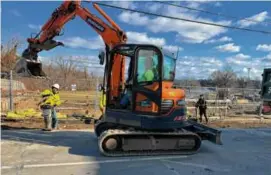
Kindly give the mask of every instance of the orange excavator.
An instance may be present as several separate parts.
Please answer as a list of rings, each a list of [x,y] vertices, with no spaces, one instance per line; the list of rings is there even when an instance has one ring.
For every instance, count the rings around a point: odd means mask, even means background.
[[[100,152],[106,156],[156,155],[167,154],[192,154],[197,152],[200,148],[202,140],[207,140],[217,144],[222,144],[220,139],[221,131],[206,126],[186,118],[186,111],[185,94],[184,90],[172,87],[175,76],[176,59],[170,54],[164,51],[157,46],[149,44],[127,44],[127,36],[121,29],[98,5],[98,3],[93,3],[94,8],[111,24],[109,25],[93,14],[87,9],[82,7],[80,1],[64,1],[53,13],[51,17],[42,28],[40,33],[36,36],[27,40],[29,44],[28,48],[23,52],[21,60],[18,61],[16,67],[17,73],[22,76],[35,77],[46,77],[46,75],[42,70],[42,65],[38,60],[38,53],[44,50],[47,51],[64,44],[53,40],[54,37],[59,35],[63,26],[76,16],[80,17],[101,36],[105,44],[105,50],[98,55],[101,65],[105,65],[103,82],[100,86],[100,90],[106,95],[106,101],[105,110],[103,114],[99,119],[95,120],[95,133],[98,138],[98,144]],[[125,62],[130,60],[129,69],[125,70]],[[128,75],[126,80],[124,75]]]

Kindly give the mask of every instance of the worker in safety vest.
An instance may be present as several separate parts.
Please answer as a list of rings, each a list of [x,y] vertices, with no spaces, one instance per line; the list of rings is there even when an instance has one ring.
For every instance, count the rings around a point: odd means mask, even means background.
[[[155,76],[154,72],[153,61],[152,57],[147,57],[145,61],[145,70],[144,74],[140,77],[138,81],[141,82],[149,81],[153,81],[155,77],[154,74]]]
[[[51,113],[52,117],[52,129],[57,129],[58,125],[57,113],[56,112],[56,107],[60,105],[61,103],[59,93],[59,88],[60,88],[59,84],[53,84],[51,88],[52,88],[52,92],[53,96],[52,95],[53,102],[52,115]]]
[[[51,131],[51,120],[52,108],[54,104],[53,95],[53,94],[49,89],[45,89],[47,90],[42,91],[41,95],[42,99],[41,100],[38,104],[39,105],[41,110],[42,110],[42,115],[44,119],[45,128],[43,130],[47,131]]]

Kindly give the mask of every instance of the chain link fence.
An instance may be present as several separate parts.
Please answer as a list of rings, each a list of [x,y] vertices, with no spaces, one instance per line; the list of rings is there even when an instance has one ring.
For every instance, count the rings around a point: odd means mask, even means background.
[[[221,116],[219,117],[231,116],[242,115],[240,116],[258,115],[259,113],[261,103],[262,103],[260,95],[260,89],[238,88],[227,88],[207,87],[177,86],[177,88],[181,88],[185,90],[187,105],[188,103],[188,108],[193,115],[196,115],[195,107],[194,107],[200,95],[204,95],[204,96],[207,101],[208,111],[207,109],[208,116]]]
[[[98,90],[98,85],[103,82],[101,77],[93,77],[89,79],[83,79],[69,80],[55,77],[54,80],[48,79],[27,78],[23,77],[18,77],[14,76],[8,76],[1,78],[1,112],[15,111],[15,112],[28,110],[32,110],[39,111],[37,104],[41,99],[40,94],[42,90],[46,89],[50,89],[54,83],[58,83],[60,86],[60,92],[59,92],[62,104],[58,109],[59,113],[64,113],[67,115],[92,115],[96,116],[100,115],[99,104],[99,98],[101,93]]]
[[[60,92],[60,96],[63,103],[58,109],[60,112],[71,115],[75,113],[79,115],[92,115],[96,116],[100,115],[99,105],[100,93],[97,88],[100,83],[102,83],[102,77],[93,77],[86,79],[66,79],[54,77],[54,79],[38,79],[18,77],[14,76],[1,77],[1,112],[14,111],[19,111],[33,109],[38,110],[37,104],[40,99],[40,92],[45,89],[50,88],[52,84],[56,83],[60,84],[61,89]],[[218,116],[222,117],[240,115],[247,116],[251,114],[255,115],[259,114],[259,108],[261,103],[261,99],[259,93],[261,89],[224,88],[188,86],[178,86],[175,88],[181,88],[185,90],[188,109],[191,114],[195,116],[197,113],[194,106],[200,96],[202,93],[207,101],[208,111],[207,109],[208,116]]]

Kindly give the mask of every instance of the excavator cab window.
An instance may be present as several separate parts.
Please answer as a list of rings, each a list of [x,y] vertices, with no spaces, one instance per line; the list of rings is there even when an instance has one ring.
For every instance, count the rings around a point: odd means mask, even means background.
[[[125,73],[126,75],[124,80],[126,85],[128,85],[120,95],[119,99],[110,101],[108,105],[108,109],[126,110],[139,113],[144,113],[159,114],[160,109],[161,105],[162,83],[162,64],[163,56],[161,51],[157,47],[150,45],[125,44],[117,47],[112,50],[110,54],[111,60],[117,55],[122,55],[125,59],[126,66]],[[111,81],[111,76],[114,75],[112,67],[113,64],[110,64],[109,74],[108,81],[108,87],[110,87]],[[112,100],[111,93],[113,89],[109,90],[108,98]]]
[[[140,50],[139,53],[137,67],[137,83],[141,84],[142,85],[147,84],[151,84],[154,82],[159,81],[159,76],[157,68],[158,66],[158,59],[157,54],[155,51],[151,50]]]
[[[174,81],[175,75],[176,59],[174,57],[167,55],[164,54],[163,71],[163,81]]]

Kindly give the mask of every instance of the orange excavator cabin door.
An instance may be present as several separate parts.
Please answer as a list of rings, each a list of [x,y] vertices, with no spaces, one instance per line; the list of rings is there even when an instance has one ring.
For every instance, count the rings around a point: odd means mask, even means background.
[[[162,71],[163,55],[161,51],[158,47],[151,45],[139,45],[135,51],[134,60],[134,64],[132,94],[132,111],[136,113],[144,114],[149,115],[160,115],[161,111],[162,93]]]

